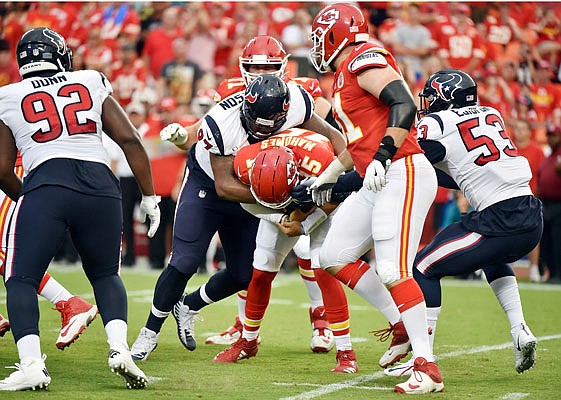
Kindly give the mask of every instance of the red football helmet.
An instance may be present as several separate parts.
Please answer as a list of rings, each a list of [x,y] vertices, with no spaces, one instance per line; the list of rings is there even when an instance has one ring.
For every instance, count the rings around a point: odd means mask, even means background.
[[[270,36],[265,35],[261,35],[253,38],[246,44],[239,58],[239,65],[240,71],[247,86],[260,74],[250,73],[249,69],[251,65],[272,65],[276,67],[276,71],[267,71],[267,73],[277,76],[283,79],[286,73],[286,67],[289,55],[287,54],[282,45],[278,40]]]
[[[267,207],[274,209],[281,209],[287,206],[292,199],[291,194],[291,189],[297,185],[299,181],[297,162],[293,152],[287,147],[280,146],[265,149],[256,156],[250,171],[250,189],[257,202]]]
[[[309,38],[313,41],[313,46],[310,52],[311,61],[314,67],[318,72],[323,73],[327,72],[330,64],[337,55],[346,47],[354,43],[366,42],[369,38],[367,21],[361,11],[356,7],[349,4],[340,3],[327,6],[321,10],[315,18],[312,25],[312,32]]]

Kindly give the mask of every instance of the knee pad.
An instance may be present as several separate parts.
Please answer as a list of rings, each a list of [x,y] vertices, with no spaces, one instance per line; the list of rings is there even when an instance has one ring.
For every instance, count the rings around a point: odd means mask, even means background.
[[[390,284],[400,279],[401,277],[399,273],[398,267],[392,264],[378,263],[376,267],[376,270],[383,284],[386,285]]]
[[[257,247],[254,253],[253,267],[258,270],[262,271],[271,272],[276,272],[280,271],[280,268],[285,257],[283,257],[280,253]]]
[[[298,258],[309,259],[310,259],[310,240],[309,236],[300,236],[300,237],[293,248],[294,253],[295,253]]]

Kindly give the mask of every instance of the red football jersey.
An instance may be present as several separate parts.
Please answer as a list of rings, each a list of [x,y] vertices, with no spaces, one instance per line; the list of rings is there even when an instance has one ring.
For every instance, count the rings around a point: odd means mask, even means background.
[[[265,149],[273,147],[282,146],[287,147],[293,151],[297,162],[300,175],[307,177],[314,176],[318,176],[335,158],[332,146],[328,139],[322,135],[308,130],[297,128],[292,128],[272,136],[260,142],[247,146],[241,148],[236,155],[234,161],[234,170],[239,179],[244,183],[249,185],[249,170],[254,160],[258,153]]]
[[[363,177],[367,166],[372,160],[385,134],[389,113],[389,107],[378,99],[359,87],[356,74],[368,68],[393,68],[401,75],[397,62],[391,54],[386,50],[369,43],[364,43],[355,47],[346,60],[341,63],[334,76],[333,83],[333,115],[346,135],[348,144],[347,148],[351,153],[357,172]],[[413,125],[409,134],[399,149],[394,159],[398,159],[412,154],[423,153],[416,140],[416,129]]]

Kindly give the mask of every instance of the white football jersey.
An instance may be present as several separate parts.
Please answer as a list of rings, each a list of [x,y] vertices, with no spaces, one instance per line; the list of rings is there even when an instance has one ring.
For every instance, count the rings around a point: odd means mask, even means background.
[[[102,125],[101,115],[103,102],[112,91],[112,87],[102,73],[91,70],[72,72],[61,72],[49,77],[41,77],[27,78],[20,82],[0,87],[0,118],[12,131],[16,145],[21,153],[24,170],[27,174],[42,163],[53,158],[66,158],[100,162],[109,166],[109,158],[101,143]]]
[[[198,141],[196,145],[195,154],[198,163],[207,175],[214,180],[209,153],[225,156],[235,155],[241,147],[249,145],[248,135],[242,124],[240,112],[244,99],[244,92],[242,91],[229,96],[218,103],[206,114],[197,133]],[[290,92],[290,103],[285,123],[275,133],[297,126],[309,119],[314,109],[314,103],[312,98],[301,86],[288,81],[287,85]]]
[[[432,113],[420,119],[417,126],[419,140],[437,141],[446,149],[443,160],[434,165],[452,177],[475,210],[480,211],[493,204],[511,198],[532,194],[529,184],[532,174],[527,160],[518,154],[506,131],[504,123],[498,111],[490,107],[471,106]]]

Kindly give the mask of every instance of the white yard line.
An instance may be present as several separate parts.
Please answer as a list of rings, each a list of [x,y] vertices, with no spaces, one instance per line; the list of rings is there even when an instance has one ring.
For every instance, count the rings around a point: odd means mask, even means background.
[[[280,400],[306,400],[329,394],[337,391],[355,387],[361,384],[381,378],[385,376],[382,370],[373,374],[363,375],[347,381],[327,385],[323,385],[313,390],[288,397],[283,398]],[[481,346],[469,349],[439,354],[439,359],[455,357],[497,350],[507,349],[512,347],[512,342],[508,342],[499,345]],[[500,400],[516,400],[524,397],[528,394],[522,393],[510,393],[500,398]],[[538,342],[557,339],[561,339],[561,334],[538,337]],[[514,396],[512,397],[505,397],[507,396]]]
[[[517,400],[522,399],[530,395],[528,394],[530,393],[507,393],[507,394],[498,398],[497,400]]]

